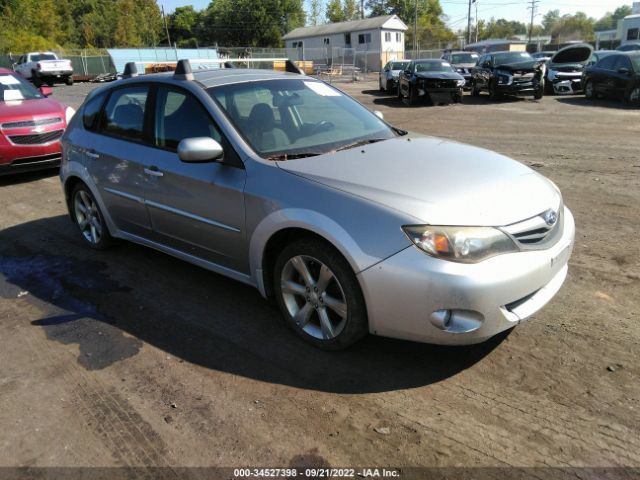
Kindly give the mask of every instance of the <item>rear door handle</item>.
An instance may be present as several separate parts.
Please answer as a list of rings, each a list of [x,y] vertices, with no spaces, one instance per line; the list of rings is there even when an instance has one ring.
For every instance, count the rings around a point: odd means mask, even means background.
[[[100,154],[98,153],[94,150],[89,150],[85,152],[87,153],[86,154],[89,158],[96,159],[100,158]]]
[[[158,167],[154,166],[150,166],[149,168],[144,168],[144,172],[149,175],[157,177],[161,177],[164,175],[163,172],[159,171]]]

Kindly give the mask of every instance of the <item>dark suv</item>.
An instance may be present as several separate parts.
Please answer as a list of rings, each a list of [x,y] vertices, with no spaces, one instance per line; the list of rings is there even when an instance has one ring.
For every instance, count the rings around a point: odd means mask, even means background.
[[[543,70],[542,63],[532,57],[528,52],[493,52],[481,56],[472,73],[472,80],[471,91],[472,95],[477,96],[483,91],[487,91],[492,99],[497,99],[504,95],[532,96],[536,99],[542,98],[544,89],[543,80]]]

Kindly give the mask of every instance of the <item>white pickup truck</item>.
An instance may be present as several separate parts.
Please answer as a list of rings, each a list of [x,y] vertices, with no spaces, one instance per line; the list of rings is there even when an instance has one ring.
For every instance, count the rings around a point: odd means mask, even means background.
[[[54,52],[31,52],[21,56],[13,66],[14,70],[25,78],[31,80],[36,87],[40,87],[44,83],[51,86],[57,82],[63,82],[69,85],[73,85],[73,68],[70,60],[60,59]]]

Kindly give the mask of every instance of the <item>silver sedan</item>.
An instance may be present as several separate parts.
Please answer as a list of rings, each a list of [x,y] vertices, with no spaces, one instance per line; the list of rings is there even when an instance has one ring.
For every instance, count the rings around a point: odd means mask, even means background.
[[[440,344],[467,344],[481,342],[522,322],[543,307],[557,293],[565,279],[574,237],[574,220],[555,184],[520,163],[490,151],[450,141],[409,133],[393,127],[344,93],[324,83],[300,74],[253,70],[222,69],[190,73],[188,63],[182,63],[176,74],[147,75],[118,81],[91,92],[63,136],[62,180],[70,215],[87,246],[105,250],[117,238],[139,243],[253,286],[279,306],[287,323],[301,338],[323,349],[345,348],[368,333]]]

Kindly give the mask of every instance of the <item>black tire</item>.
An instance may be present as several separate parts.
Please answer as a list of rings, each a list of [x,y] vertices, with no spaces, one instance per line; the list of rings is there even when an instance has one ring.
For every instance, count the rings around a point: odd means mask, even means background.
[[[398,99],[402,99],[403,97],[402,91],[401,90],[401,86],[400,82],[398,82],[396,87],[396,91]]]
[[[31,81],[36,88],[40,88],[42,86],[42,82],[40,78],[38,76],[35,71],[32,71]]]
[[[65,84],[69,86],[73,85],[74,81],[72,76],[70,76],[65,78]]]
[[[543,98],[544,94],[544,89],[542,86],[535,90],[534,94],[534,98],[535,100],[539,100]]]
[[[547,79],[545,79],[544,84],[544,91],[545,95],[554,95],[553,83]]]
[[[477,86],[475,81],[473,81],[471,87],[471,95],[474,97],[479,97],[480,95],[480,91]]]
[[[348,347],[368,334],[368,321],[364,299],[359,283],[351,267],[341,254],[329,244],[321,240],[313,238],[304,238],[295,241],[282,250],[276,261],[272,281],[277,303],[287,324],[303,339],[316,347],[327,350],[340,350]],[[313,293],[310,289],[321,282],[304,282],[301,275],[297,281],[304,290],[306,284],[308,294],[283,294],[282,279],[287,277],[289,271],[298,276],[298,270],[293,268],[290,260],[305,257],[305,265],[313,278],[319,279],[320,264],[324,264],[334,276],[325,292],[334,298],[341,296],[344,301],[339,303],[347,307],[346,317],[341,317],[328,307],[322,304],[322,293],[310,298]],[[312,333],[320,334],[320,313],[322,309],[332,315],[333,328],[340,329],[333,338],[319,338]],[[304,328],[297,324],[289,310],[296,308],[300,310],[308,308],[311,313]]]
[[[409,91],[407,96],[403,98],[404,103],[409,106],[415,106],[417,102],[417,92],[415,88],[411,85],[408,86]]]
[[[382,85],[382,83],[380,79],[379,81],[379,90],[382,92],[386,91],[385,90]]]
[[[93,195],[88,187],[83,183],[78,183],[74,188],[71,194],[70,201],[70,208],[74,222],[80,231],[81,237],[90,248],[97,250],[104,250],[109,248],[115,242],[110,234],[102,213]],[[82,219],[78,218],[80,213],[76,208],[76,201],[80,201],[86,208],[86,204],[83,202],[83,198],[89,198],[95,207],[92,211],[95,218],[99,223],[101,231],[99,240],[95,242],[91,241],[85,234],[81,224]]]
[[[53,87],[55,83],[53,80],[46,80],[46,84],[50,87]]]
[[[490,82],[489,87],[489,95],[491,99],[492,100],[496,101],[501,99],[502,98],[502,94],[498,91],[497,86],[497,82],[494,80]]]
[[[640,88],[636,86],[635,86],[630,89],[628,93],[625,97],[625,102],[630,105],[635,106],[639,106],[640,104],[640,91],[639,93]]]
[[[584,89],[585,99],[590,100],[594,100],[595,96],[593,89],[593,83],[591,80],[587,80]]]
[[[395,82],[388,80],[387,81],[387,85],[386,92],[389,94],[393,94],[394,88],[394,84]]]

